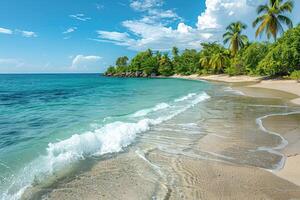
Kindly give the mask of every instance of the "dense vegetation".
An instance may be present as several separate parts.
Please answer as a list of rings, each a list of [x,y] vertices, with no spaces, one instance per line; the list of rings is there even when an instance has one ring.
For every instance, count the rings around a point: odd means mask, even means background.
[[[293,2],[289,0],[285,2],[281,0],[269,0],[268,4],[259,6],[257,10],[258,17],[253,23],[254,27],[260,24],[256,32],[256,37],[264,32],[268,38],[273,37],[274,43],[264,42],[257,42],[249,43],[248,37],[242,33],[247,27],[241,22],[236,22],[232,23],[226,28],[226,32],[223,36],[224,40],[224,44],[228,44],[228,48],[218,43],[206,43],[198,44],[202,47],[200,51],[192,49],[187,49],[180,53],[178,49],[174,46],[171,53],[165,52],[163,53],[158,51],[154,52],[149,49],[139,53],[129,61],[126,56],[118,58],[115,65],[108,68],[105,74],[109,76],[144,77],[163,75],[164,76],[170,76],[175,74],[186,75],[197,74],[201,75],[226,73],[230,75],[240,75],[244,74],[251,75],[278,76],[289,76],[295,79],[299,79],[300,75],[300,25],[294,28],[290,19],[283,14],[286,12],[291,12],[293,7]],[[290,29],[284,33],[282,37],[278,39],[278,34],[283,32],[282,24],[286,24]]]

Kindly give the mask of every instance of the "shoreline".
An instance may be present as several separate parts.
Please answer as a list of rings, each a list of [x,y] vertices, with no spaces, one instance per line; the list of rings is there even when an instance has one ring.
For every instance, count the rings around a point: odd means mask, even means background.
[[[255,94],[248,92],[246,88],[250,88],[254,89],[256,88],[274,90],[294,95],[290,102],[296,105],[300,105],[300,83],[294,80],[261,80],[264,78],[260,77],[256,77],[241,75],[243,76],[230,76],[223,74],[219,74],[221,75],[213,75],[205,76],[191,75],[187,76],[177,75],[171,76],[171,78],[175,78],[191,80],[210,81],[212,82],[223,83],[229,84],[235,88],[240,89],[247,95],[245,96],[256,96]],[[279,98],[283,97],[281,93],[278,97]]]
[[[257,198],[266,199],[267,197],[273,199],[295,198],[300,196],[300,190],[297,177],[292,179],[296,174],[289,174],[296,171],[297,162],[295,166],[294,158],[293,149],[288,152],[279,152],[292,158],[290,163],[288,159],[284,164],[284,169],[278,172],[285,172],[283,175],[273,171],[257,166],[249,166],[247,163],[231,162],[233,158],[225,156],[235,155],[235,152],[231,152],[231,148],[236,148],[237,143],[242,146],[248,144],[234,135],[235,129],[244,121],[246,126],[241,126],[250,133],[246,124],[247,117],[240,121],[236,118],[232,125],[233,130],[227,127],[222,123],[219,123],[219,118],[204,122],[215,126],[209,126],[209,131],[216,134],[208,134],[194,141],[179,155],[148,146],[143,146],[142,143],[123,153],[116,155],[110,159],[103,159],[91,166],[89,170],[80,172],[73,177],[56,182],[49,187],[33,188],[38,190],[37,195],[42,194],[49,195],[49,199],[74,199],[74,195],[84,198],[93,199],[101,197],[101,199],[110,199],[115,197],[110,192],[110,187],[124,198],[139,199],[135,195],[137,190],[144,192],[137,194],[150,198],[154,193],[163,199],[176,196],[180,196],[183,192],[188,199],[216,199],[221,197],[224,199],[253,199]],[[272,116],[262,120],[267,130],[277,132],[290,142],[294,138],[288,137],[277,130],[276,121]],[[163,132],[163,136],[159,134],[159,139],[151,142],[164,142],[164,138],[168,140],[168,144],[174,144],[177,148],[176,141],[170,142],[171,139],[167,132]],[[248,96],[253,97],[257,92],[257,88],[245,86],[239,82],[235,83],[229,87],[238,87],[250,89],[254,94]],[[179,144],[184,145],[183,142],[191,136],[187,131],[188,138],[183,137],[184,132],[181,132],[173,138],[180,138]],[[172,175],[172,180],[177,180],[175,188],[165,179],[168,175]],[[273,100],[268,103],[258,102],[259,104],[272,105]],[[191,124],[193,118],[184,118]],[[193,109],[190,112],[195,114],[200,111]],[[256,123],[251,117],[251,127]],[[185,116],[196,116],[186,112]],[[160,184],[160,188],[155,185],[156,180]],[[195,76],[192,80],[202,80]],[[262,89],[261,93],[264,93],[268,89]],[[141,137],[143,141],[148,138],[145,134],[145,138]],[[275,99],[274,104],[281,103]],[[219,104],[219,108],[223,108],[223,104]],[[270,97],[279,94],[275,92]],[[260,100],[261,96],[257,97],[256,101]],[[241,97],[235,97],[238,102]],[[222,133],[227,128],[229,132]],[[31,192],[36,192],[28,190],[29,197]],[[203,153],[210,156],[201,156]],[[215,103],[209,105],[216,107]],[[285,117],[280,120],[287,121]],[[125,192],[121,186],[126,187]],[[150,135],[154,138],[153,131]],[[251,140],[251,144],[257,144]],[[268,159],[265,161],[272,161],[272,159]],[[268,153],[263,158],[267,158]],[[230,161],[226,163],[226,158]],[[269,120],[268,124],[264,121]],[[289,134],[293,136],[294,132]],[[26,200],[26,193],[24,196]]]
[[[195,80],[216,82],[230,84],[233,88],[243,92],[246,96],[259,97],[270,97],[269,95],[264,93],[263,90],[273,90],[272,97],[287,99],[291,103],[296,106],[300,106],[300,83],[296,81],[290,80],[264,80],[260,77],[238,76],[219,75],[203,76],[193,75],[187,76],[175,75],[171,78],[179,78],[191,80]],[[298,170],[300,166],[300,136],[295,132],[290,135],[282,133],[278,133],[278,126],[273,132],[277,133],[286,140],[288,141],[287,146],[283,148],[282,152],[286,157],[284,165],[282,169],[278,171],[272,172],[274,174],[279,177],[289,181],[299,186],[300,186],[300,171]],[[278,116],[288,116],[293,113],[287,113],[285,114],[271,115],[265,118],[270,118]],[[291,142],[293,142],[293,146],[299,146],[299,148],[290,153]],[[300,124],[298,128],[296,123],[296,127],[300,132]],[[272,129],[272,125],[266,129]],[[262,89],[262,92],[256,91]],[[286,122],[288,119],[282,119]],[[278,122],[280,125],[283,122]],[[290,95],[283,94],[285,93]],[[300,123],[300,117],[299,120]]]

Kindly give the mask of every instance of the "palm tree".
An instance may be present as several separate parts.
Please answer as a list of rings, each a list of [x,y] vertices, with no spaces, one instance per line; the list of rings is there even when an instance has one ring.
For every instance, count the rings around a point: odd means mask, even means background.
[[[233,56],[235,56],[238,51],[245,46],[248,42],[248,38],[246,35],[242,35],[242,31],[248,27],[240,21],[232,23],[226,28],[227,32],[223,35],[224,43],[224,44],[228,44],[226,43],[230,42],[230,48]]]
[[[226,51],[219,49],[221,50],[216,51],[212,56],[209,63],[215,73],[220,73],[224,72],[224,68],[226,68],[226,67],[230,61],[230,52],[226,52]]]
[[[172,53],[173,57],[177,57],[179,52],[178,48],[174,46],[172,49]]]
[[[253,27],[256,27],[257,24],[260,23],[256,31],[256,37],[264,32],[266,33],[268,40],[272,36],[276,42],[277,38],[277,34],[280,33],[284,32],[284,30],[282,24],[286,24],[288,28],[292,28],[293,26],[292,20],[283,14],[286,12],[292,12],[292,10],[294,6],[294,4],[292,0],[287,0],[287,1],[283,3],[284,0],[269,0],[269,3],[264,5],[260,5],[257,9],[257,14],[259,15],[253,23]]]
[[[216,43],[202,43],[203,50],[201,52],[199,61],[202,66],[210,72],[216,73],[220,73],[224,71],[224,67],[225,68],[229,65],[230,57],[230,51],[226,49],[222,46]]]

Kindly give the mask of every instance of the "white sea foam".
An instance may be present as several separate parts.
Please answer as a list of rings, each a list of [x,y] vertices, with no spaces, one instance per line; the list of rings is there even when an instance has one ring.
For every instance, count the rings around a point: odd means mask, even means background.
[[[92,132],[88,132],[81,134],[74,134],[71,138],[54,143],[49,144],[46,150],[46,154],[40,157],[31,163],[21,171],[19,176],[17,176],[17,180],[12,184],[7,193],[3,195],[2,200],[11,199],[19,199],[26,188],[30,186],[35,181],[42,180],[48,176],[53,174],[64,167],[89,156],[97,155],[101,155],[109,153],[119,152],[132,143],[137,135],[148,130],[153,126],[157,125],[172,118],[193,106],[211,97],[204,92],[200,94],[189,96],[183,104],[170,106],[169,104],[163,103],[159,104],[156,106],[147,110],[136,112],[141,114],[137,116],[146,116],[149,112],[153,112],[169,108],[170,110],[165,114],[156,118],[144,118],[134,122],[123,122],[119,121],[110,123]]]
[[[286,156],[278,151],[284,148],[288,145],[288,142],[284,137],[277,133],[266,129],[263,125],[263,119],[274,116],[284,116],[294,114],[299,114],[299,112],[289,112],[289,113],[271,114],[261,117],[256,119],[256,122],[261,130],[266,133],[278,136],[281,140],[282,142],[278,145],[274,147],[260,147],[256,150],[263,151],[267,151],[274,154],[281,156],[282,156],[282,158],[280,162],[278,163],[274,169],[268,171],[277,171],[283,168],[285,164]]]
[[[153,108],[145,109],[138,111],[131,116],[136,117],[141,117],[145,116],[150,113],[153,112],[165,109],[169,107],[170,107],[170,105],[166,103],[160,103],[158,104],[154,107]]]
[[[242,91],[236,90],[230,87],[226,87],[224,90],[225,92],[229,92],[233,94],[238,95],[244,96],[245,95]]]
[[[196,95],[198,94],[195,93],[191,93],[187,95],[180,98],[174,100],[175,102],[179,102],[187,100],[195,96]]]

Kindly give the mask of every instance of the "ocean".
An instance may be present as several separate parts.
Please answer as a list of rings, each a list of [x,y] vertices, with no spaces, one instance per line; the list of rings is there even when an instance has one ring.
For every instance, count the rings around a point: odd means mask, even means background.
[[[109,78],[95,74],[28,74],[24,75],[0,75],[0,191],[3,199],[9,199],[18,198],[28,186],[38,183],[69,166],[79,161],[92,156],[100,156],[123,151],[127,147],[134,143],[137,135],[147,131],[152,127],[171,119],[197,104],[210,98],[206,91],[214,86],[208,83],[175,79],[137,79]]]
[[[171,192],[179,200],[182,196],[182,185],[192,184],[194,180],[182,179],[188,175],[182,168],[186,162],[202,163],[204,167],[213,162],[222,165],[249,166],[272,171],[280,170],[284,165],[285,157],[281,151],[288,143],[281,135],[264,128],[264,120],[271,116],[288,115],[300,109],[289,105],[286,100],[266,95],[267,89],[261,92],[266,97],[249,97],[225,84],[167,78],[110,78],[95,74],[27,74],[25,75],[0,75],[0,199],[4,200],[19,199],[24,196],[28,199],[167,199]],[[199,169],[192,164],[189,169],[193,174]]]

